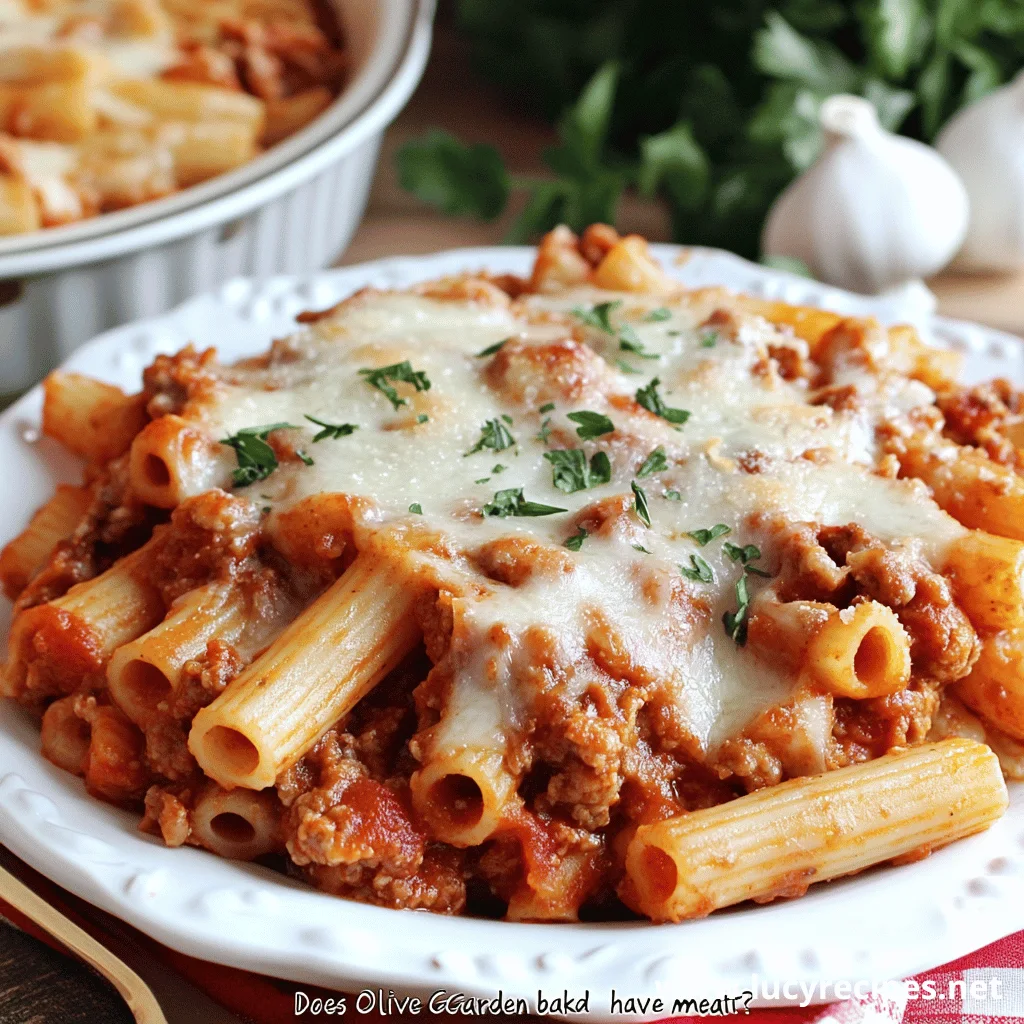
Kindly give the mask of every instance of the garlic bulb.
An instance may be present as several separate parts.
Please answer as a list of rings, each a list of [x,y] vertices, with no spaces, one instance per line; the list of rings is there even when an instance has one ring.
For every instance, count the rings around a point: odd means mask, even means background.
[[[966,233],[969,205],[964,186],[939,154],[924,144],[892,134],[881,127],[871,102],[853,95],[835,95],[824,102],[819,114],[826,141],[819,159],[779,196],[768,215],[762,238],[763,253],[801,259],[819,281],[871,294],[937,272],[956,254]]]
[[[937,139],[936,146],[958,173],[965,185],[970,199],[971,211],[967,236],[955,264],[966,269],[1008,270],[1024,267],[1024,72],[1011,83],[993,92],[961,111],[949,121]]]

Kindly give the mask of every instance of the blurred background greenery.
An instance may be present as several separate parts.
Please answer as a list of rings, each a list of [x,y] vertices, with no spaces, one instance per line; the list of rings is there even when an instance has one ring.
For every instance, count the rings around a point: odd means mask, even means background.
[[[1024,62],[1024,0],[785,0],[781,3],[754,0],[456,0],[455,29],[467,40],[476,73],[497,85],[510,99],[557,125],[558,142],[544,151],[545,175],[510,175],[496,149],[487,143],[468,144],[438,129],[406,143],[395,156],[402,187],[444,213],[490,220],[500,216],[516,191],[526,195],[508,240],[526,242],[560,221],[577,228],[598,220],[614,223],[625,190],[667,201],[675,241],[720,246],[756,259],[762,222],[773,199],[797,173],[814,161],[822,142],[817,117],[821,101],[836,92],[857,92],[873,102],[885,127],[930,142],[953,112],[1008,80]]]

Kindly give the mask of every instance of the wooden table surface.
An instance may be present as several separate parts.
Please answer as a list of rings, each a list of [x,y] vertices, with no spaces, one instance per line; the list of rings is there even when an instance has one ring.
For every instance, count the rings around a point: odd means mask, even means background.
[[[431,212],[399,187],[392,157],[402,143],[434,126],[450,130],[468,142],[485,141],[498,147],[513,172],[536,172],[540,167],[540,152],[554,138],[550,129],[472,76],[463,46],[446,23],[438,28],[434,49],[422,85],[386,135],[365,221],[339,263],[350,264],[389,255],[428,253],[458,246],[500,244],[517,211],[514,207],[492,224],[446,217]],[[126,1019],[104,988],[82,967],[0,924],[0,1024],[71,1024],[78,1019],[98,1024]],[[932,283],[941,312],[1024,334],[1024,274],[1008,277],[973,278],[946,274]],[[237,1024],[237,1020],[184,982],[153,964],[133,963],[157,991],[171,1024]],[[662,207],[627,197],[623,203],[619,226],[645,234],[653,240],[669,240],[668,217]]]

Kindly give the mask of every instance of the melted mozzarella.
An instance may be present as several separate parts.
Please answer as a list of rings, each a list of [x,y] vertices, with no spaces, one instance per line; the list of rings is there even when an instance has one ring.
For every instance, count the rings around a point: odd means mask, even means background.
[[[502,749],[506,732],[525,727],[538,692],[538,673],[528,671],[540,641],[558,669],[547,682],[576,701],[599,673],[594,650],[609,636],[630,680],[661,684],[696,748],[709,753],[765,710],[789,700],[795,682],[728,638],[722,615],[735,607],[739,567],[726,556],[721,538],[701,547],[687,534],[722,523],[730,527],[729,542],[760,544],[765,571],[779,568],[771,534],[760,524],[772,519],[832,525],[859,524],[886,544],[911,545],[925,558],[937,559],[963,528],[937,507],[919,484],[875,475],[874,428],[883,416],[899,416],[932,400],[931,392],[914,382],[892,382],[853,413],[808,404],[805,385],[755,371],[775,330],[757,321],[709,345],[684,301],[673,306],[670,320],[646,322],[635,298],[585,291],[555,299],[535,297],[512,309],[403,294],[363,295],[291,339],[295,355],[268,369],[227,369],[215,396],[199,410],[211,437],[219,439],[245,428],[282,422],[303,427],[303,446],[315,464],[288,463],[243,492],[277,512],[316,492],[342,492],[366,497],[373,507],[364,529],[423,528],[444,534],[455,551],[471,551],[488,541],[514,536],[552,546],[571,564],[570,572],[536,572],[519,588],[483,579],[480,591],[456,600],[456,673],[438,743]],[[591,362],[576,398],[540,412],[545,380],[497,389],[488,380],[492,358],[476,354],[504,337],[530,347],[569,339],[581,324],[566,314],[574,306],[625,298],[615,317],[616,327],[628,321],[650,359],[622,351],[616,337],[588,329]],[[574,514],[609,499],[633,500],[630,484],[646,454],[663,447],[670,468],[638,480],[650,506],[650,528],[628,506],[614,526],[588,537],[578,552],[566,551]],[[568,494],[555,487],[548,451],[573,446],[610,455],[611,482]],[[396,384],[404,403],[398,409],[358,371],[406,361],[430,379],[429,391]],[[566,510],[547,516],[496,518],[479,515],[497,491],[521,487],[527,499]],[[629,399],[656,376],[664,403],[692,413],[681,428],[641,410]],[[567,414],[583,410],[606,414],[616,433],[583,442]],[[514,448],[471,452],[487,420],[502,421],[515,439]],[[308,416],[360,428],[350,436],[313,443]],[[682,579],[677,569],[699,554],[715,575],[711,584]],[[763,460],[760,472],[745,472],[740,460],[756,450]],[[771,582],[751,575],[747,584],[754,595]],[[879,390],[865,378],[865,395]]]
[[[32,11],[19,0],[0,0],[0,64],[3,60],[3,51],[28,47],[43,49],[68,46],[100,54],[106,59],[117,76],[124,78],[146,78],[156,76],[180,61],[180,52],[170,32],[144,37],[120,37],[108,34],[102,29],[116,18],[117,4],[112,0],[95,0],[57,5],[43,12]],[[100,35],[65,38],[65,27],[82,18],[94,18],[100,28]]]

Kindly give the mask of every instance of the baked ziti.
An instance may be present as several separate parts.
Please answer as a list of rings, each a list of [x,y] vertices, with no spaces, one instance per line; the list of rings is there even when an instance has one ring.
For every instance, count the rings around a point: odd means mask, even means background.
[[[265,149],[306,125],[329,105],[344,80],[344,58],[336,20],[321,0],[3,0],[0,4],[0,236],[68,223],[161,197],[244,164]]]
[[[234,366],[193,348],[154,360],[137,395],[66,371],[46,379],[43,430],[88,462],[82,485],[62,486],[0,557],[0,576],[15,606],[3,692],[41,715],[43,753],[102,799],[144,810],[141,828],[166,842],[279,865],[328,892],[386,906],[556,922],[634,914],[675,922],[739,902],[801,895],[809,885],[887,861],[906,861],[989,826],[1008,805],[1004,776],[1024,777],[1024,461],[1024,399],[1006,382],[960,387],[954,354],[926,346],[911,329],[709,289],[685,290],[656,263],[644,241],[597,224],[578,237],[561,227],[543,239],[530,279],[472,273],[394,292],[364,289],[330,310],[302,315],[298,332]]]

